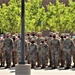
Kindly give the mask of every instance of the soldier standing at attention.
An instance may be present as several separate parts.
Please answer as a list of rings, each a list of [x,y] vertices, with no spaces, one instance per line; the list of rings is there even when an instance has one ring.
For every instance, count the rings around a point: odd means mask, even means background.
[[[17,64],[17,57],[16,44],[16,35],[13,35],[12,37],[13,41],[13,45],[12,56],[12,63],[13,63],[12,67],[15,67],[15,64]]]
[[[49,35],[49,37],[47,41],[48,41],[49,49],[49,66],[47,67],[51,67],[52,65],[51,58],[52,60],[51,53],[50,42],[53,38],[53,32],[50,32]]]
[[[37,37],[37,44],[38,46],[41,42],[42,36],[43,38],[42,32],[38,32],[37,35],[38,39]],[[39,54],[39,50],[38,48],[37,57],[37,67],[40,67],[41,66],[40,59],[39,60],[40,56]]]
[[[21,35],[18,35],[17,39],[16,40],[16,45],[17,57],[17,62],[19,63],[21,60]]]
[[[31,39],[34,38],[36,43],[37,43],[37,38],[39,37],[36,36],[36,32],[33,31],[31,35]]]
[[[60,45],[59,58],[59,65],[60,67],[64,67],[65,63],[65,56],[63,48],[64,44],[64,40],[66,40],[64,38],[65,34],[63,32],[60,37],[61,38],[60,41]],[[61,64],[61,65],[60,66],[60,64]]]
[[[46,66],[47,61],[48,62],[47,58],[48,54],[48,48],[49,50],[47,43],[45,43],[45,38],[43,38],[42,37],[41,42],[39,46],[39,52],[40,58],[39,58],[41,62],[42,66],[41,69],[45,68]]]
[[[31,67],[32,68],[34,68],[36,65],[37,53],[38,48],[36,42],[35,44],[35,39],[33,38],[32,37],[31,42],[29,46],[29,56]]]
[[[72,39],[73,38],[74,50],[72,53],[73,57],[73,61],[74,65],[73,64],[72,68],[75,68],[75,33],[74,31],[73,35]]]
[[[70,34],[68,33],[66,33],[66,40],[64,40],[64,45],[65,57],[66,66],[65,69],[70,69],[71,65],[71,56],[73,49],[74,51],[74,46],[72,40],[70,38]]]
[[[10,68],[11,64],[11,53],[13,46],[13,42],[10,36],[12,36],[8,33],[7,32],[6,37],[4,40],[4,48],[5,54],[6,66],[5,68]]]
[[[24,37],[28,38],[29,43],[31,40],[31,36],[32,38],[31,33],[32,32],[27,32],[26,36]]]
[[[3,49],[4,43],[4,38],[2,37],[0,37],[0,65],[1,63],[0,67],[4,67],[5,62],[4,59],[4,53]]]
[[[26,59],[28,63],[28,41],[29,40],[25,39],[25,61]]]
[[[54,32],[53,37],[54,38],[50,41],[50,45],[51,55],[51,60],[52,64],[51,68],[53,69],[57,68],[58,64],[58,59],[59,53],[58,55],[60,48],[60,43],[58,39],[56,39],[56,34]]]

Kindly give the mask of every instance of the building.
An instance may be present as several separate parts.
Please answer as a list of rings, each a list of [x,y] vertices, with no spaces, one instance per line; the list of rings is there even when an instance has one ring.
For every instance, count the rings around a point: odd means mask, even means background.
[[[45,6],[50,2],[54,3],[55,5],[56,0],[43,0],[43,4],[42,2],[43,6]],[[6,4],[11,0],[0,0],[0,6],[2,3],[6,3]],[[67,4],[68,4],[68,0],[59,0],[59,1],[64,3]],[[28,0],[24,0],[26,1]],[[74,1],[75,1],[75,0],[72,0]]]
[[[43,3],[42,3],[45,8],[48,3],[49,5],[49,1],[50,2],[54,4],[56,3],[56,0],[43,0]],[[69,0],[58,0],[61,2],[66,3],[64,4],[68,5]],[[75,1],[75,0],[72,0],[74,1]]]
[[[4,3],[8,4],[9,0],[0,0],[0,6],[3,2]]]

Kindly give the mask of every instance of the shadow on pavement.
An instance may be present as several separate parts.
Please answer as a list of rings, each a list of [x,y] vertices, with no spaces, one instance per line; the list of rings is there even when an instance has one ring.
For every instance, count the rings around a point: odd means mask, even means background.
[[[54,70],[50,68],[52,67],[48,67],[43,70]]]
[[[70,69],[73,71],[75,71],[75,68]]]
[[[35,67],[34,70],[41,70],[41,67]]]
[[[15,67],[11,67],[11,68],[8,69],[10,70],[15,70]]]
[[[5,70],[5,68],[4,67],[0,67],[0,70]]]
[[[14,73],[16,71],[10,71],[10,73]]]

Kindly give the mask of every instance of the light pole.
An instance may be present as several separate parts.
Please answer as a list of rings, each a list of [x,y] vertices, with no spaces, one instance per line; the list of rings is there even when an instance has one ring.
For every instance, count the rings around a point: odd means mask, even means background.
[[[21,0],[21,62],[20,60],[19,64],[25,64],[25,60],[24,62],[25,58],[25,23],[24,18],[25,14],[24,16],[25,12],[24,9],[25,11],[24,7],[25,5],[24,4],[24,0]]]
[[[15,75],[31,75],[31,65],[29,64],[25,64],[25,23],[24,19],[25,15],[24,17],[25,12],[24,9],[25,11],[24,6],[25,6],[24,3],[25,0],[21,0],[21,60],[17,66],[16,64],[16,68]]]

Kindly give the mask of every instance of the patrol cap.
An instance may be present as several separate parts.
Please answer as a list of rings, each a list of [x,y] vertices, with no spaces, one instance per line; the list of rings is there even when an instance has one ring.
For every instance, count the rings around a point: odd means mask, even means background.
[[[45,39],[48,39],[48,36],[44,36]]]
[[[45,41],[45,38],[43,37],[42,36],[41,41]]]
[[[49,32],[49,35],[52,35],[53,33],[54,32]]]
[[[27,34],[31,34],[30,30],[28,33],[27,31]]]
[[[12,35],[14,37],[17,35],[14,35],[16,34]]]
[[[53,36],[56,36],[56,33],[53,33]]]
[[[31,41],[35,41],[34,37],[33,39],[32,37]]]
[[[70,33],[66,33],[66,36],[70,36]]]
[[[30,34],[33,36],[37,35],[36,34],[36,32],[34,31]]]
[[[38,32],[37,35],[42,35],[42,32]]]
[[[8,31],[6,34],[7,38],[8,37],[11,35]]]
[[[66,33],[61,33],[61,36],[64,36],[65,34]]]

